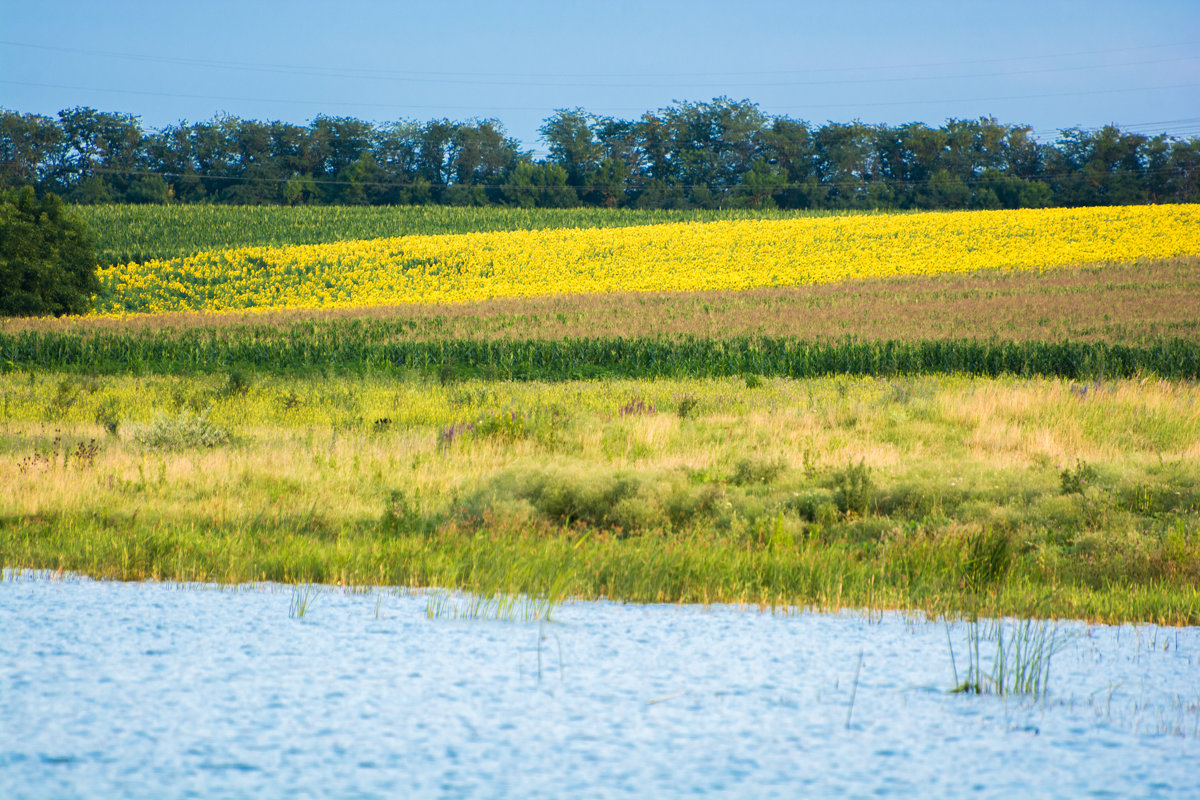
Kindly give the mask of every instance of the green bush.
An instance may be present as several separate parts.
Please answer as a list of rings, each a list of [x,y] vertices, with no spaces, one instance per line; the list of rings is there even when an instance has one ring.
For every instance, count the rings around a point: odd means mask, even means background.
[[[1098,476],[1095,469],[1082,461],[1077,461],[1074,469],[1063,469],[1060,473],[1060,487],[1062,495],[1075,494],[1083,495],[1087,487],[1095,483]]]
[[[91,295],[100,289],[96,274],[96,256],[93,244],[82,224],[68,213],[60,198],[49,193],[38,199],[31,188],[25,187],[17,191],[0,194],[0,316],[60,315],[85,312],[91,304]]]
[[[729,482],[737,486],[745,486],[759,484],[769,484],[775,481],[786,469],[786,464],[781,461],[770,461],[759,459],[745,459],[738,462],[729,477]]]
[[[132,440],[139,445],[149,450],[178,450],[202,447],[210,448],[228,442],[228,434],[222,429],[210,423],[204,414],[193,414],[182,410],[177,416],[158,415],[148,424],[134,424],[128,426]]]
[[[829,488],[833,490],[834,500],[841,513],[857,513],[864,516],[873,503],[875,496],[875,487],[870,475],[870,468],[861,461],[856,465],[849,465],[831,475]]]

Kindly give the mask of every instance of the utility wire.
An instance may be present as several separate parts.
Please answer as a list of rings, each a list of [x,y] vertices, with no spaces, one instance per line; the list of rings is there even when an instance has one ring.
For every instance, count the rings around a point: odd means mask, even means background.
[[[647,176],[633,176],[625,181],[611,184],[597,184],[542,186],[506,183],[464,183],[400,181],[358,181],[297,175],[282,177],[228,176],[133,169],[77,166],[58,168],[53,172],[112,174],[136,177],[160,177],[164,179],[193,179],[199,181],[254,183],[262,184],[309,183],[320,186],[354,186],[384,188],[429,188],[444,189],[456,187],[502,190],[519,189],[537,191],[564,189],[588,191],[613,190],[625,191],[623,184],[633,182],[632,190],[644,189],[647,182],[653,180]],[[815,188],[863,188],[875,185],[912,187],[917,188],[939,182],[938,178],[907,179],[874,175],[864,178],[818,180]],[[769,187],[750,187],[709,182],[694,183],[674,182],[662,184],[665,189],[698,189],[732,191],[740,189],[757,188],[770,194],[789,189],[814,188],[809,182],[787,182]],[[1161,167],[1122,171],[1124,176],[1150,177],[1187,172],[1178,167],[1167,165]],[[1022,180],[1033,181],[1053,180],[1076,175],[1086,177],[1083,169],[1040,173]],[[988,182],[993,176],[979,174],[971,176],[954,176],[955,180],[970,186]],[[1018,177],[1001,171],[1000,177]],[[16,163],[11,161],[0,161],[5,164]]]
[[[60,89],[82,92],[96,92],[165,97],[179,99],[196,99],[298,105],[319,105],[401,109],[405,108],[418,109],[459,110],[467,109],[478,110],[480,106],[469,107],[442,105],[289,99],[270,97],[245,97],[89,87],[0,79],[1,84]],[[805,103],[804,108],[855,108],[983,102],[1099,95],[1198,87],[1200,82],[1192,82],[1152,86],[1128,87],[1077,91],[967,98],[942,98],[840,103]],[[485,106],[491,111],[545,111],[544,107],[516,106]],[[642,109],[611,106],[609,110],[629,111]]]
[[[360,69],[354,68],[212,60],[66,47],[0,39],[0,46],[18,47],[121,59],[240,70],[283,72],[332,77],[438,77],[489,78],[504,77],[525,78],[602,79],[660,77],[665,78],[688,77],[739,77],[761,75],[785,75],[838,72],[857,72],[875,70],[917,69],[964,65],[1010,63],[1167,49],[1179,47],[1200,47],[1200,42],[1189,41],[1062,53],[917,63],[804,68],[784,70],[655,72],[641,71],[634,73],[530,73]]]
[[[578,83],[580,79],[561,77],[556,80],[500,80],[494,75],[465,78],[416,76],[400,74],[396,75],[346,72],[341,73],[312,68],[231,66],[215,62],[195,62],[196,66],[312,77],[330,77],[359,80],[394,81],[443,85],[495,86],[566,88],[653,88],[682,89],[710,87],[712,82],[614,82],[599,82],[590,78],[584,83]],[[812,80],[737,81],[737,86],[750,88],[796,86],[820,86],[886,84],[920,81],[976,79],[995,77],[1008,77],[1087,70],[1094,71],[1134,66],[1157,65],[1199,60],[1200,55],[1191,54],[1187,56],[1098,65],[1090,64],[1015,70],[1011,71],[940,75],[902,76],[891,74],[884,77],[852,78]],[[157,63],[189,63],[186,59],[146,58]],[[44,48],[54,50],[65,48]]]

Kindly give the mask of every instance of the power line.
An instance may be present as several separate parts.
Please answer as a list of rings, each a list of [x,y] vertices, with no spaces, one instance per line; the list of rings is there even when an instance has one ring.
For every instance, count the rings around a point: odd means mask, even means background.
[[[442,105],[289,99],[270,97],[245,97],[89,87],[0,79],[2,84],[59,89],[82,92],[94,92],[165,97],[179,99],[196,99],[298,105],[313,105],[405,109],[478,110],[480,106],[469,107]],[[1198,87],[1200,82],[1116,88],[1090,90],[968,98],[944,98],[838,103],[806,103],[804,108],[854,108],[984,102],[1100,95],[1133,92],[1139,92]],[[485,106],[492,111],[544,111],[545,107],[515,106]],[[633,107],[606,106],[610,110],[645,110]]]
[[[1054,59],[1200,46],[1200,42],[1190,41],[1093,50],[1075,51],[1066,53],[918,63],[804,68],[787,70],[655,72],[641,71],[634,73],[526,73],[360,69],[340,67],[199,59],[58,46],[6,40],[0,40],[0,45],[120,59],[227,69],[276,72],[333,77],[364,78],[379,77],[466,78],[470,79],[503,77],[520,78],[605,79],[618,78],[739,77],[761,75],[792,75],[796,74],[911,69],[979,64],[992,64],[1050,60]]]
[[[627,182],[572,185],[542,186],[506,183],[461,183],[400,181],[361,181],[293,175],[285,177],[223,176],[135,169],[122,169],[103,167],[61,167],[57,172],[90,173],[173,179],[194,179],[200,181],[269,184],[285,184],[293,181],[321,186],[353,186],[383,188],[413,188],[444,189],[460,187],[473,189],[545,191],[559,189],[583,191],[625,190],[622,185]],[[879,185],[917,188],[930,185],[941,180],[933,177],[914,179],[875,176],[868,178],[818,180],[815,188],[862,188]],[[750,187],[709,182],[673,182],[662,185],[667,189],[699,189],[733,191]],[[1128,175],[1151,177],[1180,172],[1178,167],[1166,166],[1124,171]],[[1021,180],[1042,181],[1084,174],[1079,170],[1060,170],[1042,173]],[[788,189],[808,189],[813,187],[807,182],[786,182],[775,186],[762,188],[771,194]],[[953,176],[955,180],[970,186],[989,182],[994,176],[978,174],[967,176]],[[633,180],[644,182],[650,179],[645,176],[633,176]],[[636,191],[647,187],[640,184],[628,187]],[[1018,177],[1001,172],[1000,177]],[[0,161],[5,164],[16,163],[12,161]]]
[[[108,56],[213,68],[302,76],[331,77],[358,80],[382,80],[451,85],[569,88],[653,88],[686,89],[712,86],[712,82],[694,83],[674,81],[670,83],[652,82],[599,82],[589,77],[586,83],[575,83],[579,78],[558,75],[558,80],[548,80],[544,75],[538,80],[497,80],[497,73],[472,77],[428,77],[420,73],[376,73],[372,71],[346,71],[307,67],[262,66],[162,57],[136,56],[98,51]],[[1016,70],[1012,71],[940,75],[908,76],[889,75],[880,77],[809,80],[738,81],[738,86],[748,88],[885,84],[917,81],[974,79],[994,77],[1013,77],[1038,74],[1165,64],[1198,60],[1200,56],[1191,53],[1187,56],[1095,65],[1091,64]],[[16,45],[48,50],[87,53],[92,51],[78,51],[68,48],[32,45]],[[695,78],[704,74],[691,74],[686,77]]]

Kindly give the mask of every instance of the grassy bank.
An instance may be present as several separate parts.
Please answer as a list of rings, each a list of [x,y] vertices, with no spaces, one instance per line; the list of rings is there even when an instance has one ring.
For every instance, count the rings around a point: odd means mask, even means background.
[[[757,377],[538,383],[216,375],[189,378],[9,373],[0,380],[0,558],[8,566],[76,570],[104,577],[233,581],[268,580],[428,585],[645,601],[704,601],[920,608],[1196,624],[1200,619],[1200,398],[1194,384],[1151,380],[1078,383],[1062,380],[963,377],[786,379]]]

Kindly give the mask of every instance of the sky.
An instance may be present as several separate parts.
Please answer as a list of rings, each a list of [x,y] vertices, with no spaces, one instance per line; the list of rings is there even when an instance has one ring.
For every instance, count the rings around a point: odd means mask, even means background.
[[[371,122],[494,119],[538,156],[546,152],[537,130],[556,109],[581,108],[594,114],[630,119],[680,101],[701,102],[722,96],[755,102],[764,113],[809,121],[943,124],[948,118],[996,117],[1000,122],[1029,125],[1046,141],[1067,127],[1096,128],[1112,122],[1132,131],[1200,136],[1200,0],[960,1],[761,0],[736,6],[727,0],[560,2],[523,1],[217,0],[190,2],[118,0],[0,0],[0,109],[51,115],[76,105],[136,115],[148,129],[223,116],[305,123],[319,115],[351,116]]]

